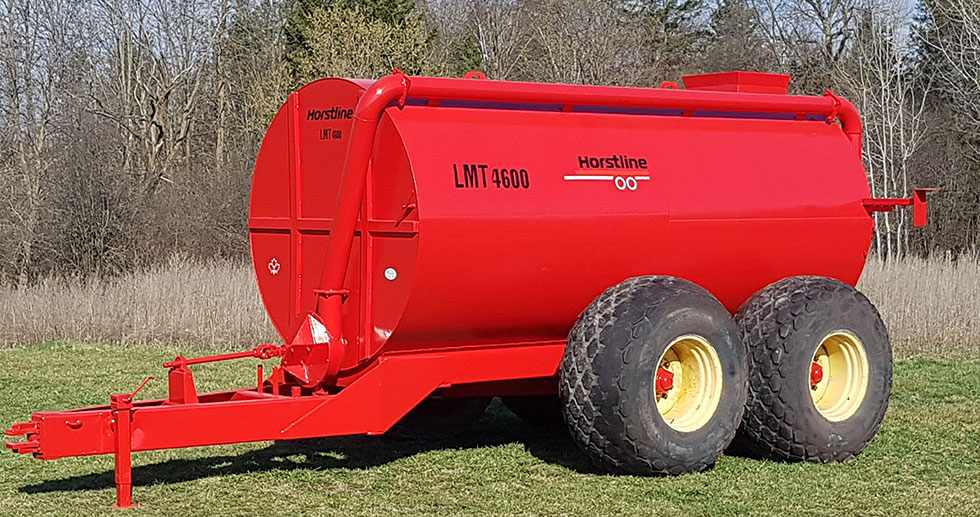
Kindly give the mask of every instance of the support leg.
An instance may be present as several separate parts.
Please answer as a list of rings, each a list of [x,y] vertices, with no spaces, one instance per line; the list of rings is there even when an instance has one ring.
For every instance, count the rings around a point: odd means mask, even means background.
[[[115,430],[115,468],[116,502],[112,507],[119,508],[133,508],[139,506],[132,501],[132,476],[131,453],[131,418],[132,396],[128,394],[111,395],[111,406],[114,410]]]

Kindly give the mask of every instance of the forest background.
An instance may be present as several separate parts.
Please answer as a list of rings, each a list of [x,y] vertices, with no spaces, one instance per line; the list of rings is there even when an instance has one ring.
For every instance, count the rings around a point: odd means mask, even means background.
[[[874,197],[909,197],[913,186],[942,187],[931,199],[930,226],[913,230],[909,210],[879,215],[866,288],[889,320],[908,341],[937,339],[932,324],[952,342],[980,334],[980,275],[976,260],[980,243],[980,2],[973,0],[924,0],[917,3],[866,0],[421,0],[1,0],[0,13],[0,343],[28,343],[57,338],[136,343],[148,341],[247,344],[272,336],[250,277],[246,220],[252,169],[265,128],[289,92],[320,76],[379,77],[398,67],[406,73],[457,77],[470,70],[484,71],[490,79],[654,87],[687,74],[741,69],[792,74],[791,93],[821,95],[827,88],[854,101],[865,120],[864,163]],[[910,303],[911,282],[927,282],[918,288],[940,298]]]

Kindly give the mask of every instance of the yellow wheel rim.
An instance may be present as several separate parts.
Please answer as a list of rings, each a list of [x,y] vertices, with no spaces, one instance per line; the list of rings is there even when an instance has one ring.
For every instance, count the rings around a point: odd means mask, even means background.
[[[693,335],[685,335],[676,339],[667,347],[658,364],[658,371],[665,369],[672,381],[669,388],[664,390],[655,389],[658,410],[667,425],[678,432],[693,432],[703,427],[715,413],[722,396],[723,380],[722,366],[715,348],[704,337]]]
[[[810,386],[813,403],[823,417],[832,422],[840,422],[853,416],[862,404],[866,394],[869,380],[869,363],[865,349],[860,339],[851,332],[841,330],[832,333],[823,339],[814,353],[812,361],[822,372],[818,379],[811,376]]]

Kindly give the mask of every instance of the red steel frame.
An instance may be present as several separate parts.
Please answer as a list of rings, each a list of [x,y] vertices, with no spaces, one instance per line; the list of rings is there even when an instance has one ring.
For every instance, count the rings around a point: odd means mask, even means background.
[[[135,394],[112,394],[110,405],[63,411],[35,413],[29,422],[16,424],[6,431],[7,436],[27,435],[25,441],[6,444],[13,451],[43,459],[115,453],[115,477],[118,507],[132,507],[131,452],[270,440],[281,440],[357,434],[381,435],[425,398],[438,389],[452,386],[553,377],[564,349],[564,343],[522,344],[444,353],[393,354],[383,356],[358,379],[337,393],[321,390],[311,391],[283,381],[282,369],[276,367],[271,377],[254,388],[193,395],[193,379],[186,365],[173,366],[170,378],[171,395],[168,399],[134,402]],[[528,383],[517,392],[535,388],[535,384]]]
[[[378,124],[386,109],[403,106],[408,97],[427,99],[430,107],[442,100],[458,100],[561,104],[567,112],[575,105],[733,111],[821,115],[832,121],[837,120],[859,154],[863,127],[853,104],[830,93],[820,97],[682,90],[556,85],[464,79],[409,77],[398,71],[371,84],[357,104],[344,167],[337,211],[326,255],[318,303],[306,327],[322,321],[328,338],[317,339],[309,327],[284,346],[264,345],[247,352],[196,359],[178,358],[169,363],[169,398],[134,403],[136,393],[112,395],[110,405],[64,411],[35,413],[29,422],[16,424],[6,431],[7,436],[25,436],[24,441],[6,444],[9,449],[42,459],[115,453],[117,507],[132,506],[131,452],[244,442],[358,434],[382,434],[437,388],[456,388],[459,394],[481,394],[530,393],[546,391],[548,384],[534,381],[556,376],[565,342],[517,343],[462,350],[384,353],[355,377],[336,382],[344,345],[341,311],[344,301],[344,282]],[[260,364],[256,387],[197,395],[190,364],[247,357],[263,359],[285,357],[266,379]],[[913,202],[909,200],[865,200],[869,211],[880,211]],[[303,379],[288,374],[290,365],[306,367],[311,375]]]

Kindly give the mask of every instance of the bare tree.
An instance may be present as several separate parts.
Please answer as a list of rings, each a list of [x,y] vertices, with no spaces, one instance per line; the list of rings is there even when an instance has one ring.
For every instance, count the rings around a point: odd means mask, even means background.
[[[144,204],[151,200],[162,182],[173,182],[169,175],[177,165],[186,165],[191,155],[191,134],[202,99],[208,62],[216,45],[227,11],[224,2],[216,8],[209,3],[186,0],[159,1],[146,3],[133,0],[98,0],[98,24],[104,29],[97,41],[97,75],[91,98],[93,112],[118,128],[126,137],[119,161],[124,172],[137,180]]]
[[[237,136],[237,148],[233,152],[247,156],[255,153],[267,126],[293,86],[286,64],[285,45],[283,40],[284,6],[274,2],[263,2],[253,6],[241,6],[233,10],[230,29],[221,42],[218,51],[222,54],[224,65],[220,71],[220,79],[228,86],[230,107],[226,111],[226,129],[232,137]],[[247,161],[251,166],[251,157]]]
[[[227,123],[229,87],[226,74],[224,74],[225,62],[224,49],[220,43],[227,39],[228,29],[228,20],[230,11],[229,0],[221,0],[218,9],[218,24],[216,28],[216,37],[213,47],[213,70],[215,97],[215,109],[217,113],[215,127],[214,161],[217,168],[222,168],[225,160],[227,141]]]
[[[521,78],[521,65],[526,62],[527,53],[533,37],[530,31],[530,25],[526,23],[519,8],[515,3],[490,0],[481,0],[473,4],[474,8],[472,16],[474,20],[476,43],[479,49],[483,70],[492,78],[502,80]]]
[[[964,128],[969,130],[974,137],[980,138],[980,66],[980,3],[969,0],[942,0],[929,3],[932,7],[931,16],[942,26],[935,29],[940,33],[937,38],[923,37],[932,55],[940,59],[941,63],[933,67],[937,75],[937,83],[942,94],[953,102],[958,112],[967,120]]]
[[[866,169],[874,197],[907,197],[911,194],[909,181],[912,159],[925,139],[924,114],[930,83],[919,81],[913,68],[912,47],[907,31],[910,12],[890,4],[885,4],[861,10],[850,57],[836,67],[836,73],[847,92],[857,103],[865,124],[864,152]],[[910,218],[906,211],[875,214],[877,225],[875,252],[879,259],[902,257],[909,253]]]
[[[545,0],[535,5],[528,13],[529,19],[533,21],[534,31],[528,66],[538,80],[584,84],[637,84],[642,71],[641,64],[642,41],[639,37],[643,32],[638,16],[632,16],[608,2],[601,0]]]
[[[950,151],[952,155],[940,154],[928,149],[931,160],[922,160],[922,169],[931,180],[944,187],[940,200],[939,225],[928,230],[933,237],[956,252],[980,250],[980,73],[980,4],[971,0],[924,0],[923,11],[916,35],[920,42],[920,66],[935,76],[933,117],[938,133],[930,144]]]
[[[74,57],[74,50],[78,42],[73,32],[81,6],[69,0],[52,0],[36,3],[7,0],[0,4],[0,39],[3,43],[0,52],[0,108],[5,136],[11,147],[0,165],[0,186],[3,190],[3,215],[0,219],[0,235],[9,247],[2,252],[13,269],[4,268],[3,273],[11,275],[18,286],[27,285],[39,250],[43,250],[47,244],[42,238],[42,221],[51,212],[48,200],[49,178],[54,157],[58,151],[54,145],[58,112],[64,109],[57,92]]]
[[[819,50],[826,60],[835,61],[843,57],[854,34],[854,27],[857,21],[856,11],[859,5],[857,0],[758,0],[752,3],[763,15],[764,27],[772,39],[783,43],[785,49],[794,50],[805,47]]]
[[[847,56],[855,34],[861,0],[751,0],[751,4],[760,14],[763,29],[772,43],[771,48],[781,69],[795,75],[794,87],[799,91],[811,93],[819,91],[834,82],[834,74],[840,62]]]

